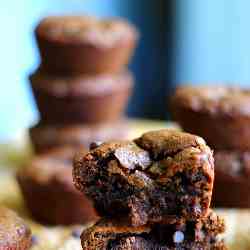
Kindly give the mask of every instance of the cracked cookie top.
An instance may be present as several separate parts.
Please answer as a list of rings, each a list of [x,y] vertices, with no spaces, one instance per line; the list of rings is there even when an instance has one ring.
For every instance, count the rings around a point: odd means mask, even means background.
[[[128,178],[130,184],[138,185],[142,187],[152,184],[153,179],[163,185],[165,181],[179,171],[180,172],[190,168],[195,169],[202,168],[212,186],[214,175],[214,165],[212,152],[201,137],[190,134],[172,130],[160,130],[146,133],[133,141],[114,141],[102,144],[93,149],[88,154],[78,154],[74,161],[74,169],[73,171],[74,181],[77,188],[83,191],[82,183],[86,182],[81,176],[81,172],[86,166],[93,174],[97,170],[94,165],[104,166],[110,175],[115,174],[119,174]]]

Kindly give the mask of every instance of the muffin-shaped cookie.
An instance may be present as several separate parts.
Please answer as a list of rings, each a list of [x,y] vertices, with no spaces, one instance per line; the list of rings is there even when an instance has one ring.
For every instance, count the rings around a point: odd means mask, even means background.
[[[25,202],[33,217],[38,221],[45,224],[60,224],[64,225],[85,223],[90,222],[96,219],[95,212],[89,200],[78,191],[74,187],[72,179],[72,160],[76,151],[70,148],[62,148],[43,155],[34,157],[28,165],[17,173],[17,179],[24,197]]]
[[[223,151],[219,151],[215,153],[215,170],[216,176],[214,184],[213,197],[213,205],[217,207],[246,208],[250,208],[250,184],[249,180],[250,176],[250,152]]]
[[[102,144],[89,152],[77,155],[74,161],[73,178],[77,188],[93,200],[94,205],[101,216],[125,217],[134,226],[145,225],[149,223],[165,223],[177,220],[181,218],[191,219],[196,219],[205,216],[208,211],[211,199],[214,175],[214,165],[212,153],[205,143],[203,139],[197,136],[172,130],[160,130],[146,133],[139,138],[133,141],[116,141]]]
[[[31,243],[31,232],[30,230],[23,220],[17,216],[14,212],[4,207],[0,207],[0,249],[3,250],[25,250],[30,249]]]
[[[172,100],[172,110],[173,118],[182,126],[185,131],[202,136],[212,148],[223,150],[250,150],[250,91],[231,87],[213,86],[207,87],[209,86],[197,87],[186,86],[178,88]]]
[[[155,250],[162,249],[167,250],[188,249],[217,250],[226,249],[223,241],[216,238],[219,234],[223,233],[225,228],[223,220],[219,218],[216,214],[210,211],[208,217],[202,218],[199,222],[191,221],[185,221],[183,220],[177,223],[164,225],[155,225],[151,227],[147,226],[137,227],[131,227],[128,225],[112,221],[102,220],[95,225],[83,232],[81,236],[83,250],[125,250],[130,249],[137,250],[141,249],[150,250]]]
[[[124,20],[116,19],[96,19],[92,17],[76,16],[52,16],[42,20],[37,27],[35,32],[41,56],[42,66],[46,72],[57,74],[99,74],[106,73],[111,74],[119,72],[127,65],[134,51],[138,38],[138,33],[135,27]]]
[[[78,148],[81,147],[89,148],[90,144],[93,142],[98,142],[105,141],[113,139],[122,138],[127,138],[129,134],[129,127],[127,121],[124,119],[116,122],[110,123],[82,125],[79,124],[62,126],[56,125],[50,125],[44,124],[40,122],[35,126],[30,129],[30,135],[32,143],[36,153],[42,153],[57,147],[66,146],[70,146]]]
[[[50,76],[38,71],[30,77],[32,88],[41,117],[44,122],[52,124],[77,123],[85,122],[88,123],[98,123],[114,121],[120,118],[125,110],[130,96],[133,85],[133,78],[129,71],[114,75],[110,75],[86,76],[70,77]]]

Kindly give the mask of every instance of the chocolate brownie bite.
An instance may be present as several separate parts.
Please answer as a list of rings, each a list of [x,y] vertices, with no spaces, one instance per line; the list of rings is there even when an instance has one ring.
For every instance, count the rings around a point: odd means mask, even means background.
[[[250,175],[250,152],[223,151],[219,151],[215,153],[215,172],[216,176],[214,184],[213,197],[213,205],[217,207],[244,208],[250,208],[250,185],[249,181]]]
[[[198,222],[181,220],[177,223],[165,225],[155,225],[152,227],[147,226],[137,227],[132,227],[114,221],[102,220],[95,225],[89,228],[82,233],[81,238],[83,250],[121,250],[125,249],[138,250],[142,249],[149,250],[157,250],[161,249],[168,250],[191,250],[189,249],[198,250],[196,249],[205,250],[215,250],[226,249],[224,242],[217,238],[219,234],[223,233],[225,228],[224,221],[211,211],[210,211],[208,216],[202,219]]]
[[[125,217],[129,222],[133,226],[145,225],[149,223],[167,223],[184,218],[192,220],[200,218],[207,215],[210,204],[212,192],[214,175],[214,166],[212,153],[203,139],[197,136],[172,130],[160,130],[143,134],[141,137],[133,141],[116,141],[105,143],[85,154],[79,154],[74,161],[73,175],[75,186],[93,200],[94,205],[98,212],[102,216]]]
[[[122,73],[111,75],[85,76],[64,77],[60,76],[50,76],[38,70],[30,78],[32,88],[39,112],[44,123],[55,124],[59,124],[92,123],[113,122],[120,118],[125,110],[133,87],[133,76],[127,71]]]
[[[91,202],[74,187],[72,179],[72,160],[75,153],[75,149],[67,147],[65,148],[57,149],[42,155],[34,157],[27,166],[19,170],[17,174],[17,179],[26,204],[34,219],[44,224],[59,224],[63,225],[87,223],[93,221],[97,218]]]
[[[172,100],[172,114],[174,119],[182,126],[185,131],[202,136],[207,142],[209,146],[218,150],[237,150],[244,151],[250,149],[250,140],[248,139],[250,136],[250,91],[234,87],[218,86],[202,86],[198,87],[186,86],[182,86],[176,90],[176,92]]]
[[[0,207],[0,249],[3,250],[25,250],[30,249],[31,245],[31,232],[29,228],[21,218],[16,215],[16,213],[4,207]]]
[[[129,127],[128,122],[124,119],[111,123],[93,124],[86,125],[82,124],[68,125],[65,126],[44,124],[41,122],[30,129],[30,135],[32,143],[36,153],[43,153],[49,150],[63,146],[70,146],[78,148],[81,146],[87,149],[92,142],[97,142],[120,138],[127,138],[129,133]]]
[[[97,19],[92,17],[82,16],[52,16],[43,19],[36,28],[35,33],[39,49],[41,55],[42,65],[46,72],[54,74],[98,74],[107,73],[111,74],[119,72],[127,65],[134,51],[138,38],[138,32],[133,25],[124,20],[118,19]]]

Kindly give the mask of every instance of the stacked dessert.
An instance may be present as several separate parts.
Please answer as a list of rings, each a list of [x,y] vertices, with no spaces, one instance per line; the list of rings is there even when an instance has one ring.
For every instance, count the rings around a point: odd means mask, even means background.
[[[240,207],[244,208],[250,207],[250,194],[249,196],[250,186],[249,180],[250,174],[250,91],[232,87],[220,86],[209,86],[197,87],[187,86],[178,88],[172,101],[173,118],[182,126],[185,131],[197,134],[205,138],[209,145],[215,149],[215,171],[216,175],[213,199],[213,205],[220,207]]]
[[[41,65],[37,71],[30,76],[31,85],[41,117],[39,124],[30,129],[31,139],[34,145],[35,151],[40,154],[31,159],[25,168],[20,170],[17,175],[17,179],[20,185],[26,204],[34,218],[40,222],[48,224],[73,224],[86,223],[95,219],[96,215],[91,203],[74,187],[72,180],[72,161],[74,153],[80,148],[84,152],[90,142],[125,137],[128,130],[124,117],[124,113],[133,85],[133,77],[126,67],[134,51],[138,35],[134,27],[125,21],[116,19],[110,20],[99,20],[91,17],[73,16],[47,17],[40,22],[35,32],[41,57]]]
[[[60,16],[56,17],[49,17],[42,20],[37,27],[35,33],[41,57],[41,66],[30,77],[31,85],[40,114],[42,120],[35,127],[31,128],[30,133],[36,152],[42,152],[61,145],[88,146],[90,142],[100,140],[107,140],[126,136],[126,129],[124,118],[124,113],[133,85],[133,77],[126,67],[133,53],[138,37],[136,29],[130,24],[125,21],[117,19],[108,19],[100,20],[92,17],[74,16]]]
[[[88,153],[79,153],[74,159],[73,175],[75,186],[92,200],[95,207],[101,218],[96,224],[83,232],[81,236],[83,250],[160,249],[194,249],[213,250],[226,249],[223,241],[217,237],[224,231],[224,222],[210,208],[214,176],[214,165],[212,153],[202,138],[193,135],[172,130],[161,130],[147,133],[132,141],[114,141],[93,146]]]

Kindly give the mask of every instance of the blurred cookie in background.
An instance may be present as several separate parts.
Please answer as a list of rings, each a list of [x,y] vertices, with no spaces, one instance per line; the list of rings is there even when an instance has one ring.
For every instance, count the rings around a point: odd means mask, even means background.
[[[216,176],[214,186],[213,197],[212,202],[213,206],[217,207],[232,208],[250,208],[250,184],[249,180],[250,176],[250,152],[223,151],[219,151],[215,153],[215,174]]]
[[[66,147],[48,152],[39,156],[35,156],[25,167],[20,169],[17,174],[17,180],[20,186],[26,204],[33,218],[37,221],[44,224],[61,225],[82,224],[94,221],[97,217],[90,201],[74,187],[72,179],[72,160],[76,152],[77,152],[75,148]],[[77,148],[84,153],[84,149]]]
[[[117,73],[127,66],[136,46],[139,35],[137,29],[131,24],[124,20],[115,18],[111,19],[98,19],[93,17],[83,16],[52,16],[43,19],[36,28],[35,33],[41,57],[42,65],[46,72],[54,74],[65,74],[69,75],[78,74],[88,74]]]
[[[62,126],[58,125],[50,125],[39,123],[30,129],[30,136],[33,147],[36,153],[40,153],[45,152],[51,149],[63,146],[71,146],[76,148],[76,151],[80,147],[89,148],[90,143],[95,142],[103,141],[107,141],[112,139],[116,139],[120,138],[125,139],[129,136],[130,130],[128,121],[124,118],[112,123],[90,124],[78,124]]]
[[[118,74],[110,75],[84,76],[52,76],[37,70],[30,78],[32,88],[37,105],[42,121],[51,124],[58,124],[91,123],[99,123],[118,120],[123,113],[124,113],[128,103],[129,98],[131,94],[134,83],[133,77],[131,73],[127,71]]]
[[[236,87],[232,87],[220,85],[208,86],[182,86],[177,89],[172,99],[171,103],[172,115],[173,119],[179,123],[185,131],[198,135],[204,138],[210,147],[216,150],[234,150],[245,151],[250,150],[250,90],[247,90]]]

